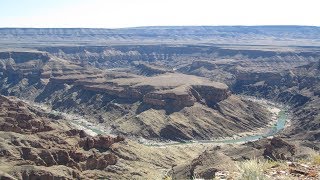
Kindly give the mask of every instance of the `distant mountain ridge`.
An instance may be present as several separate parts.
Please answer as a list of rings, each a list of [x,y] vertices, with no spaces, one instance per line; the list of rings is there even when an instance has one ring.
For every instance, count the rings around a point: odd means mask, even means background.
[[[186,44],[204,43],[215,44],[238,44],[271,45],[320,46],[320,27],[312,26],[152,26],[150,27],[140,27],[128,28],[110,29],[88,28],[0,28],[0,45],[15,45],[20,44],[21,46],[40,45],[44,45],[48,43],[63,45],[84,45],[131,44],[175,44],[179,43]]]

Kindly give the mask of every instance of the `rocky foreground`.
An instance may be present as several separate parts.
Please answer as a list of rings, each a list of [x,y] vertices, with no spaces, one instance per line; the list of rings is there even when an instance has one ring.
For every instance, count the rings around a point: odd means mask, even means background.
[[[175,146],[166,148],[148,147],[129,140],[125,140],[121,137],[112,137],[99,135],[94,137],[87,135],[84,131],[71,128],[70,125],[59,117],[34,108],[17,99],[18,98],[0,96],[0,136],[1,140],[0,157],[1,164],[0,168],[2,177],[10,179],[49,179],[54,178],[69,179],[124,178],[154,177],[163,178],[172,167],[182,163],[189,159],[195,158],[206,146],[202,145],[196,146]]]
[[[80,130],[72,129],[66,124],[53,119],[49,115],[37,110],[14,98],[9,97],[0,96],[0,135],[1,141],[0,156],[2,177],[6,177],[10,179],[41,179],[64,178],[78,179],[85,178],[83,173],[89,171],[103,171],[107,166],[117,164],[118,158],[114,153],[110,152],[110,148],[113,144],[125,140],[120,137],[113,138],[108,136],[100,136],[92,137]]]
[[[290,172],[298,177],[304,176],[314,180],[318,176],[313,165],[303,166],[293,162],[296,158],[305,159],[307,151],[298,143],[293,145],[279,138],[248,143],[244,145],[234,144],[218,146],[207,144],[199,144],[181,145],[162,147],[150,147],[119,137],[112,137],[99,135],[94,137],[87,135],[84,131],[73,129],[65,121],[37,109],[31,107],[16,98],[0,96],[0,136],[1,140],[0,147],[0,177],[10,179],[87,179],[108,178],[125,179],[154,178],[159,179],[169,177],[176,179],[186,179],[194,177],[208,178],[234,176],[231,172],[240,173],[236,167],[238,162],[259,157],[268,159],[292,162],[289,167]],[[276,166],[268,172],[272,176],[273,171],[281,174],[283,170],[274,169],[280,166]]]
[[[203,178],[245,178],[254,173],[262,178],[317,179],[319,166],[320,132],[320,67],[319,28],[315,27],[202,27],[138,28],[117,30],[85,29],[0,29],[0,93],[7,96],[0,96],[0,165],[1,175],[13,179],[34,178],[46,179],[50,178],[73,179],[151,179],[172,178],[180,179]],[[290,116],[290,125],[270,139],[264,138],[258,141],[241,144],[231,144],[218,146],[214,144],[185,144],[181,142],[214,139],[238,135],[244,132],[252,132],[269,124],[272,115],[265,107],[254,101],[243,98],[242,94],[268,99],[283,104]],[[11,96],[46,105],[51,109],[84,117],[91,123],[109,130],[113,133],[125,137],[91,136],[80,130],[76,129],[58,114],[46,112],[28,105]],[[131,140],[141,138],[158,142],[181,141],[178,145],[156,147],[143,145]]]

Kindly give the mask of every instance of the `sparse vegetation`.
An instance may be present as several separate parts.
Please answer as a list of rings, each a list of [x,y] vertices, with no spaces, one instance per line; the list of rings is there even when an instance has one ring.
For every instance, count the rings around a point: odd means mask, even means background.
[[[264,180],[268,178],[264,175],[264,172],[265,168],[269,166],[267,161],[263,161],[255,159],[251,159],[253,160],[249,160],[241,162],[238,163],[237,166],[240,174],[239,179],[244,180]]]
[[[173,178],[171,176],[167,175],[162,179],[165,180],[173,180]]]
[[[320,180],[320,153],[315,151],[309,152],[309,147],[319,148],[320,99],[320,35],[318,27],[293,27],[289,26],[255,27],[201,27],[147,27],[123,29],[69,29],[6,28],[0,29],[0,37],[5,38],[0,44],[0,94],[16,96],[17,97],[0,97],[0,176],[8,174],[8,179],[48,178],[83,179],[155,179],[176,180],[185,179],[200,180],[204,179],[217,180],[263,180],[267,179]],[[269,158],[275,161],[269,161],[262,158]],[[25,102],[18,102],[21,97]]]
[[[314,150],[313,150],[310,155],[311,159],[311,162],[315,165],[320,165],[320,153]]]

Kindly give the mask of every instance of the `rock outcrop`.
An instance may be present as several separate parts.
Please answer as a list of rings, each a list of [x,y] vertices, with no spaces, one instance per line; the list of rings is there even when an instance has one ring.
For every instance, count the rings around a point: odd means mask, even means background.
[[[205,78],[173,72],[168,72],[150,77],[123,72],[117,72],[110,70],[102,70],[82,65],[83,64],[61,59],[54,56],[47,56],[50,57],[48,61],[39,63],[35,70],[41,76],[36,78],[20,74],[21,66],[25,66],[27,62],[20,64],[14,72],[18,74],[20,78],[13,82],[5,78],[2,79],[3,86],[2,91],[6,94],[10,94],[27,98],[33,101],[50,104],[53,109],[57,109],[61,111],[69,111],[89,115],[99,121],[105,119],[101,122],[107,126],[112,127],[113,132],[125,135],[142,136],[146,138],[159,138],[181,140],[199,139],[228,136],[235,132],[244,131],[243,125],[253,128],[258,124],[262,127],[268,119],[262,108],[258,108],[255,115],[260,123],[254,122],[253,126],[246,123],[235,124],[234,116],[241,116],[240,121],[246,121],[242,113],[248,112],[242,106],[238,106],[241,110],[227,121],[220,112],[211,108],[220,107],[219,103],[225,101],[227,102],[236,100],[237,103],[247,103],[247,102],[230,98],[231,94],[227,85],[223,83],[215,82]],[[231,127],[231,130],[221,130],[221,123],[225,127]],[[198,111],[197,116],[192,116],[193,111]],[[198,112],[207,112],[202,117]],[[175,121],[167,121],[172,118]],[[209,126],[211,130],[206,130]],[[221,103],[223,106],[228,104]],[[229,122],[226,124],[222,121]],[[85,148],[92,148],[88,146]]]
[[[95,137],[88,137],[81,139],[80,143],[79,141],[79,146],[84,148],[84,149],[88,150],[93,148],[103,150],[105,151],[109,149],[112,144],[125,140],[124,139],[123,137],[119,137],[113,138],[109,136],[103,136],[99,135]]]
[[[133,63],[138,70],[138,73],[146,76],[153,76],[161,74],[170,73],[168,72],[173,73],[173,70],[171,70],[161,67],[159,67],[155,65],[149,64],[142,62],[135,62]]]
[[[32,179],[77,178],[84,178],[83,172],[87,170],[105,170],[108,166],[117,164],[118,156],[110,152],[110,147],[114,144],[125,140],[123,137],[113,137],[100,135],[96,137],[91,137],[81,130],[72,129],[64,122],[50,119],[47,113],[29,106],[23,102],[13,97],[5,97],[0,95],[0,147],[0,162],[6,161],[10,171],[7,170],[7,174],[14,177],[23,179],[27,178]],[[63,167],[70,172],[64,174],[56,173],[57,167]]]
[[[294,156],[296,152],[296,147],[293,145],[279,138],[273,138],[270,142],[270,144],[266,145],[263,155],[265,158],[273,160],[292,160],[292,156]]]
[[[36,60],[40,60],[42,63],[46,63],[50,58],[49,53],[38,51],[4,51],[0,52],[0,59],[2,59],[13,60],[16,64],[20,64]]]
[[[117,72],[109,70],[102,70],[82,65],[84,64],[61,59],[43,52],[36,51],[39,57],[46,55],[47,59],[32,59],[31,56],[28,60],[18,63],[19,56],[15,56],[12,60],[12,65],[16,67],[10,70],[6,68],[1,70],[6,75],[0,77],[2,85],[1,89],[2,93],[9,95],[14,95],[26,98],[30,100],[49,104],[55,109],[63,111],[72,111],[78,113],[89,115],[98,120],[104,119],[103,123],[111,127],[114,132],[124,135],[142,136],[148,138],[167,138],[176,140],[223,136],[232,134],[233,131],[237,131],[241,129],[238,125],[232,125],[232,131],[217,132],[213,131],[218,128],[216,122],[209,122],[211,118],[218,117],[218,121],[222,120],[221,115],[217,115],[211,108],[223,101],[227,101],[231,94],[227,85],[196,76],[170,72],[148,77],[124,72]],[[20,113],[12,113],[3,121],[2,128],[21,133],[20,126],[29,126],[31,132],[50,131],[50,127],[37,121],[37,119],[30,116],[24,116]],[[196,109],[202,113],[206,108],[210,111],[209,116],[205,115],[204,118],[196,117],[191,117],[188,113]],[[20,119],[30,119],[27,121],[10,123],[10,117],[21,116]],[[157,110],[159,123],[154,122],[151,109]],[[8,78],[5,72],[12,72],[18,76],[15,80]],[[37,67],[22,71],[23,67],[27,67],[32,62],[36,62]],[[167,116],[172,115],[174,120],[169,123],[165,123]],[[20,56],[27,56],[30,52],[19,51]],[[26,75],[36,71],[37,77]],[[208,127],[207,122],[213,130],[203,130]],[[88,144],[93,140],[88,139]],[[91,145],[86,145],[89,150]],[[127,116],[131,118],[129,119],[123,118]],[[139,114],[144,118],[140,119]],[[138,119],[138,121],[132,120],[131,119]],[[75,132],[69,132],[70,135]],[[129,128],[131,125],[134,129]],[[177,115],[182,117],[174,117]]]
[[[6,79],[6,84],[12,84],[17,88],[5,89],[6,94],[22,93],[18,90],[22,85],[27,89],[33,89],[34,92],[37,89],[46,88],[55,89],[47,86],[52,86],[57,87],[65,84],[79,87],[84,90],[102,93],[106,93],[112,96],[130,99],[143,102],[147,104],[171,108],[176,106],[180,108],[191,106],[202,99],[209,105],[214,104],[228,97],[228,87],[222,83],[212,82],[203,78],[175,73],[171,73],[163,74],[167,71],[156,71],[161,75],[153,77],[147,77],[132,75],[127,75],[119,73],[105,72],[97,69],[83,68],[78,64],[66,61],[50,56],[46,53],[37,51],[33,52],[10,52],[0,52],[0,58],[3,65],[1,72],[5,75],[10,77],[9,74],[14,74],[20,78],[14,80]],[[139,65],[150,69],[151,68],[155,71],[157,69],[143,63]],[[37,95],[37,91],[32,94],[31,97]],[[35,98],[42,99],[41,94]],[[42,94],[47,91],[45,89]]]
[[[134,138],[179,141],[228,137],[243,132],[254,131],[267,125],[270,120],[270,114],[265,106],[233,94],[240,93],[271,99],[288,105],[290,114],[290,126],[280,133],[287,139],[265,139],[240,145],[236,144],[213,148],[209,145],[158,148],[145,146],[131,141],[123,141],[122,137],[97,136],[93,137],[80,130],[73,129],[67,124],[59,120],[60,115],[48,114],[14,99],[0,96],[0,175],[10,179],[120,179],[142,179],[146,177],[162,179],[163,172],[172,169],[172,176],[178,179],[186,179],[196,175],[207,178],[211,178],[232,163],[258,157],[263,158],[289,160],[297,154],[299,142],[306,146],[316,149],[320,149],[320,105],[320,92],[319,27],[273,26],[271,27],[158,27],[109,30],[105,29],[21,29],[10,28],[0,29],[1,47],[12,48],[0,51],[0,94],[22,97],[29,100],[44,103],[56,110],[81,114],[98,120],[101,126],[110,128],[113,133]],[[220,45],[211,45],[216,41]],[[210,147],[204,152],[205,147]]]
[[[13,101],[6,97],[0,95],[0,130],[3,131],[22,133],[33,133],[49,131],[53,129],[49,124],[48,121],[47,121],[42,118],[37,118],[35,114],[31,112],[36,110],[32,108],[29,109],[25,104],[21,102],[17,102]]]
[[[215,177],[215,173],[219,171],[224,170],[235,168],[234,163],[231,158],[226,155],[222,153],[217,151],[217,147],[219,150],[219,146],[210,150],[208,150],[202,153],[196,158],[192,160],[188,166],[183,165],[175,167],[171,170],[172,177],[176,179],[186,179],[191,178],[197,176],[206,179],[210,179]]]
[[[247,160],[262,160],[265,158],[266,160],[283,161],[287,160],[291,161],[299,156],[297,152],[302,149],[301,146],[292,145],[285,140],[279,137],[275,137],[271,139],[263,139],[253,142],[249,142],[243,145],[232,144],[220,146],[211,147],[203,152],[198,156],[191,160],[187,161],[183,164],[173,167],[169,173],[172,178],[179,179],[187,179],[196,176],[206,179],[214,178],[220,172],[233,172],[237,171],[240,162]]]

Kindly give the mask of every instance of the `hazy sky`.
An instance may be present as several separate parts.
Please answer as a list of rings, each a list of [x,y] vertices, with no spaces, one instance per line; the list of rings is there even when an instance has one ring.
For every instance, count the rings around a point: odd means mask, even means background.
[[[168,25],[311,25],[320,26],[320,0],[0,0],[0,27],[86,27],[109,28],[126,27]]]

